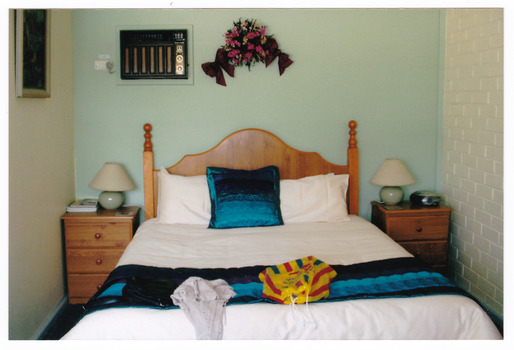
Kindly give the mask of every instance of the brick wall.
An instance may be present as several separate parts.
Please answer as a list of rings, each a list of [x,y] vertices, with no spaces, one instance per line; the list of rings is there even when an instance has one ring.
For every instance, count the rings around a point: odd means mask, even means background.
[[[503,42],[503,9],[449,9],[446,13],[446,42],[443,161],[442,174],[442,191],[453,210],[450,239],[450,256],[451,276],[458,284],[480,300],[486,308],[503,318]]]

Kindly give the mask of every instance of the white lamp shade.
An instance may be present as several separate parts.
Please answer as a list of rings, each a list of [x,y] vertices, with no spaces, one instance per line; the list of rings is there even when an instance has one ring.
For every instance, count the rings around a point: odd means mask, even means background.
[[[134,189],[135,187],[132,181],[126,172],[121,164],[113,162],[106,162],[103,166],[93,179],[89,185],[90,188],[103,191],[125,191]]]
[[[384,186],[402,186],[411,185],[415,183],[414,179],[406,167],[401,160],[393,158],[387,158],[382,164],[373,177],[370,181],[372,184]]]

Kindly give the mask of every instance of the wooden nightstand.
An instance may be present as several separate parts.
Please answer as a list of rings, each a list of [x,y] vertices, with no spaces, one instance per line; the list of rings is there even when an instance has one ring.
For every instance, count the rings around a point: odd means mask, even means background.
[[[68,292],[70,304],[86,303],[89,299],[101,286],[110,272],[114,269],[120,257],[132,238],[139,224],[138,206],[125,206],[115,210],[108,210],[100,209],[96,212],[88,213],[67,213],[61,217],[64,222]]]
[[[408,201],[404,201],[396,206],[387,206],[373,200],[372,205],[372,222],[412,254],[420,258],[430,265],[439,272],[446,274],[447,270],[449,224],[451,208],[444,205],[440,205],[431,207],[427,206],[414,206]]]

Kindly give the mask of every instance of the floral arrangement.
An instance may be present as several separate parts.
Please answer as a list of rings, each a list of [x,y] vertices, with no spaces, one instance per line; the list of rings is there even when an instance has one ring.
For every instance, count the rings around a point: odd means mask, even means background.
[[[223,48],[227,54],[230,64],[236,66],[247,66],[249,70],[256,62],[265,62],[266,55],[269,54],[269,50],[266,44],[269,36],[266,36],[266,27],[261,25],[254,20],[240,20],[234,23],[233,27],[225,32],[225,44]]]
[[[226,71],[231,77],[234,77],[234,67],[247,66],[249,70],[256,63],[260,62],[265,63],[268,67],[278,56],[279,60],[279,71],[280,75],[293,63],[288,54],[284,53],[278,48],[278,44],[272,35],[266,35],[266,27],[262,26],[253,19],[240,20],[240,18],[237,22],[233,22],[233,26],[224,33],[225,40],[225,44],[217,50],[214,62],[207,62],[202,64],[202,68],[207,75],[216,78],[216,82],[221,85],[226,86],[222,70]]]

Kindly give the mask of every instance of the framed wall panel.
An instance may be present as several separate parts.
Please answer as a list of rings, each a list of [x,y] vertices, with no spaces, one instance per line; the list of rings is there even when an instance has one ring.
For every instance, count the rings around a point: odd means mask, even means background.
[[[117,84],[122,85],[176,85],[193,84],[192,51],[192,25],[162,26],[151,25],[153,26],[118,26],[116,31],[117,55]]]

